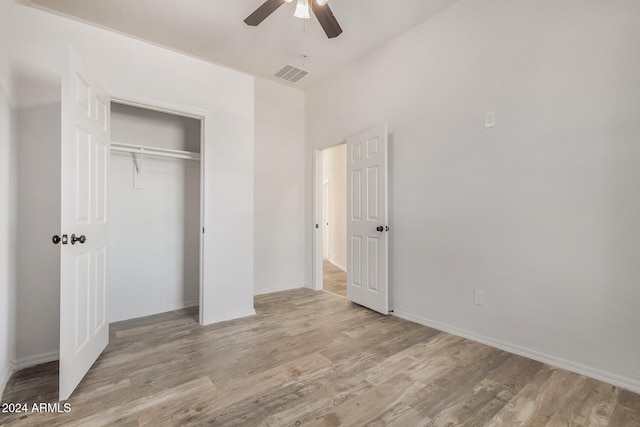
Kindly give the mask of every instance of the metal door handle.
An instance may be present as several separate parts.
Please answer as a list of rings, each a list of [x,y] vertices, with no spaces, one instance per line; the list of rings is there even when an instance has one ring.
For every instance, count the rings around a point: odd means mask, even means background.
[[[86,238],[84,235],[80,235],[78,238],[75,234],[72,234],[71,237],[71,243],[73,246],[77,242],[81,243],[79,244],[83,244],[86,242]]]
[[[382,232],[384,231],[384,227],[383,226],[380,226],[376,227],[376,229],[378,232]]]

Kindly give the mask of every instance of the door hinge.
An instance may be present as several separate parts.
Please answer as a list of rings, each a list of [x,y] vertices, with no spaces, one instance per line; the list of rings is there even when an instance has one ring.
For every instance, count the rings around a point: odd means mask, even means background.
[[[319,224],[315,224],[315,228],[318,229],[319,228]]]
[[[203,235],[205,233],[205,229],[203,226],[202,231]]]

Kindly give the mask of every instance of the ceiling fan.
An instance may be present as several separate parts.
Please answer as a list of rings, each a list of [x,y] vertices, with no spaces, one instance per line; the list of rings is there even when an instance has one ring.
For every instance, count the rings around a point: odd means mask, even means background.
[[[297,0],[297,6],[293,16],[301,18],[310,18],[310,7],[320,23],[328,38],[334,38],[341,34],[342,30],[333,13],[327,4],[328,0]],[[243,21],[248,25],[253,26],[258,25],[284,3],[290,3],[294,0],[267,0]]]

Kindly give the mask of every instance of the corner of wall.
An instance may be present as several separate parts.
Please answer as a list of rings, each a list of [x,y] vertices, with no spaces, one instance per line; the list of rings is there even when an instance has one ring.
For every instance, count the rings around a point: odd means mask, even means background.
[[[12,372],[11,360],[15,355],[15,306],[14,302],[15,286],[14,244],[15,240],[15,194],[16,145],[15,134],[16,126],[12,98],[13,92],[11,66],[10,44],[12,27],[11,23],[13,0],[0,0],[0,399]]]
[[[7,368],[5,372],[4,373],[0,373],[0,400],[3,400],[2,397],[4,395],[4,391],[12,373],[12,371],[8,365]]]
[[[254,295],[299,288],[304,279],[304,200],[305,196],[304,165],[305,140],[304,119],[305,99],[303,91],[261,78],[257,78],[255,82],[254,175],[254,222]]]
[[[8,93],[10,89],[5,89],[6,82],[0,82],[0,397],[13,371],[11,361],[15,357],[16,339],[15,341],[16,331],[15,297],[16,291],[16,260],[15,256],[16,228],[17,215],[16,210],[16,173],[17,163],[16,146],[16,125],[15,114]]]

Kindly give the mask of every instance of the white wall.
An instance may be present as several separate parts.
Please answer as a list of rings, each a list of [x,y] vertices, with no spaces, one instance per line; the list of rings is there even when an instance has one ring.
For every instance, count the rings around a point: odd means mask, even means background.
[[[15,294],[16,280],[15,276],[16,266],[15,252],[16,202],[16,174],[17,170],[16,131],[15,115],[9,97],[11,92],[10,51],[10,20],[12,8],[12,1],[6,0],[0,0],[0,398],[10,374],[11,362],[15,354]]]
[[[111,106],[111,116],[112,124],[111,135],[112,141],[133,144],[150,145],[154,147],[189,151],[199,153],[201,149],[201,121],[195,118],[137,107],[113,102]]]
[[[390,125],[390,303],[396,314],[490,343],[640,391],[640,270],[637,263],[640,258],[640,117],[640,3],[635,0],[595,1],[463,0],[307,92],[307,189],[311,188],[311,148],[332,145],[375,124],[385,122]],[[496,111],[497,127],[484,130],[484,113]],[[474,288],[486,291],[486,306],[473,306]],[[311,281],[310,238],[307,244],[307,280]],[[307,224],[311,224],[311,204],[307,197]]]
[[[11,162],[12,152],[12,132],[14,132],[11,106],[6,96],[4,88],[0,85],[0,398],[9,374],[10,364],[14,354],[13,330],[15,323],[13,313],[13,308],[15,304],[12,300],[13,282],[11,275],[12,267],[11,256],[13,249],[10,244],[10,236],[12,225],[11,202],[11,172],[14,167]]]
[[[21,108],[17,109],[18,123],[18,224],[17,267],[18,286],[16,297],[17,332],[16,364],[19,368],[30,364],[34,356],[38,362],[57,359],[59,341],[60,257],[60,246],[52,244],[51,237],[60,233],[60,149],[60,123],[61,111],[60,104],[53,104]]]
[[[203,267],[206,279],[203,290],[204,322],[209,323],[253,314],[253,139],[254,93],[252,77],[116,34],[20,5],[14,5],[14,62],[16,89],[16,102],[22,107],[60,103],[60,76],[67,46],[71,43],[103,82],[106,89],[114,97],[140,100],[150,104],[177,106],[204,111],[208,119],[205,128],[204,166],[205,170],[205,247]],[[31,334],[20,337],[29,353],[22,352],[20,357],[32,361],[58,350],[50,338],[57,336],[57,322],[35,324],[34,318],[26,320]],[[47,247],[50,236],[30,232],[20,238]],[[39,314],[40,318],[54,318],[59,305],[51,299]],[[57,284],[51,284],[49,289],[44,289],[45,284],[26,284],[22,279],[18,286],[42,286],[41,293],[57,292]],[[48,214],[59,209],[59,205],[49,207]],[[50,260],[40,259],[45,266]],[[25,274],[24,269],[18,272],[19,276]],[[55,270],[46,272],[55,276]],[[40,171],[31,170],[34,175]]]
[[[303,92],[257,77],[255,87],[255,147],[254,151],[255,227],[254,247],[255,271],[255,285],[254,290],[256,294],[301,287],[304,283],[304,140],[305,101]]]
[[[12,24],[11,20],[13,8],[13,0],[0,0],[0,85],[4,90],[9,99],[12,99],[13,92],[12,94],[10,63],[11,39]]]
[[[325,220],[329,222],[329,238],[328,257],[329,261],[346,272],[347,260],[347,178],[346,144],[340,144],[323,150],[323,182],[328,179],[329,183],[329,215]]]
[[[110,213],[108,278],[109,322],[130,319],[196,305],[199,301],[200,193],[200,162],[145,155],[139,167],[144,184],[142,189],[134,189],[134,163],[132,154],[112,152],[110,172]],[[112,141],[200,152],[200,121],[194,119],[115,104],[111,108]]]

